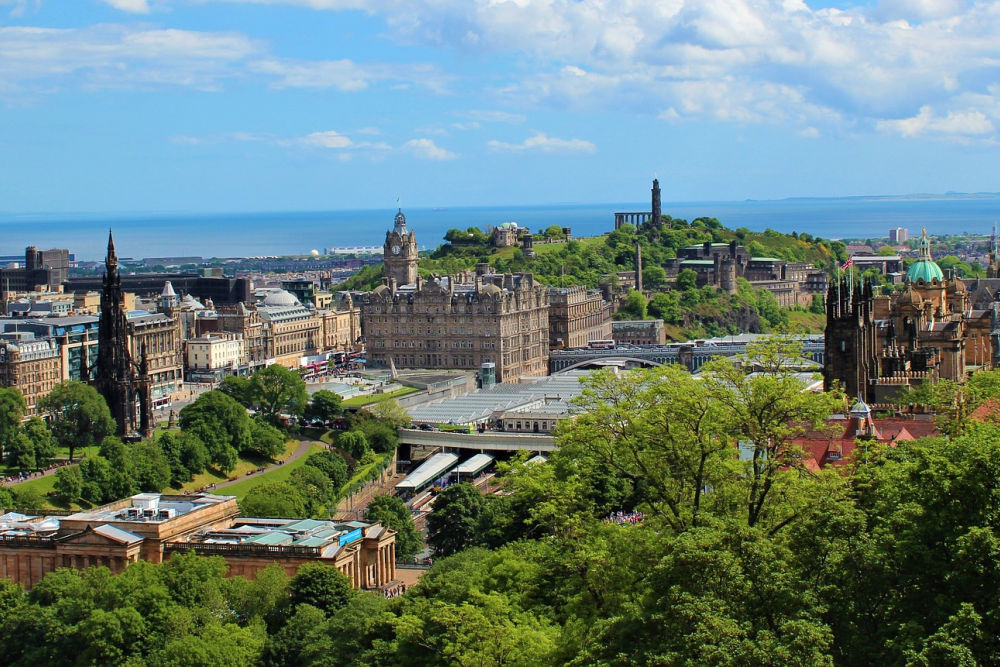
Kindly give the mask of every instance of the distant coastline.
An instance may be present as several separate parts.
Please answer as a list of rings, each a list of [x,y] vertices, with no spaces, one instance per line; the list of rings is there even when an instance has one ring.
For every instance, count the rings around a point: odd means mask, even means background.
[[[381,245],[396,209],[379,209],[213,213],[46,213],[0,214],[0,228],[3,232],[0,255],[19,255],[27,245],[68,248],[84,261],[103,258],[107,229],[113,226],[122,257],[189,256],[220,257],[306,254],[317,248]],[[800,197],[774,200],[663,202],[662,213],[689,220],[702,216],[718,218],[728,228],[760,231],[769,228],[782,232],[803,232],[827,238],[885,238],[890,227],[906,227],[916,234],[924,226],[931,233],[988,233],[1000,216],[1000,193],[946,193],[839,197]],[[417,233],[420,246],[437,247],[448,228],[486,227],[510,220],[537,231],[552,225],[571,228],[576,236],[597,236],[612,230],[614,211],[644,211],[650,203],[641,201],[620,203],[554,204],[529,206],[423,207],[404,209],[409,224]]]

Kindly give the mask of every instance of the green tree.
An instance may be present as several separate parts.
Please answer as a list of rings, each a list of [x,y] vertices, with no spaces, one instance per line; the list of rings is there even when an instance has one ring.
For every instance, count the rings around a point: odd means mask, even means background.
[[[182,430],[196,436],[205,446],[208,452],[210,462],[224,471],[233,470],[238,458],[237,452],[249,449],[252,441],[251,423],[245,408],[228,395],[218,391],[210,391],[202,394],[192,403],[181,409],[179,422]]]
[[[341,415],[343,411],[342,406],[342,400],[340,395],[330,390],[318,390],[312,394],[304,416],[309,419],[329,422]]]
[[[565,234],[561,226],[554,224],[546,228],[543,234],[546,239],[556,240],[565,238]]]
[[[50,393],[39,400],[38,405],[40,411],[48,416],[53,436],[60,446],[68,447],[70,461],[72,461],[76,447],[89,447],[101,442],[105,437],[115,432],[116,428],[115,422],[102,396],[92,387],[81,382],[69,380],[56,385]]]
[[[289,478],[289,484],[295,488],[306,503],[306,513],[311,516],[315,516],[324,508],[329,509],[334,500],[335,493],[330,478],[322,471],[310,465],[304,465],[293,471]]]
[[[682,314],[679,294],[675,291],[664,293],[658,293],[653,296],[649,303],[648,309],[650,314],[655,317],[662,319],[667,323],[675,324],[681,322],[682,318]]]
[[[81,497],[94,504],[102,504],[130,496],[138,492],[138,487],[131,473],[130,466],[122,460],[110,460],[104,456],[88,457],[78,464],[84,485]]]
[[[341,455],[332,451],[321,451],[308,456],[306,460],[306,465],[314,467],[322,471],[330,481],[335,490],[339,490],[349,479],[349,469],[347,463]]]
[[[249,447],[241,453],[255,455],[260,457],[272,459],[277,455],[284,451],[285,437],[280,430],[269,424],[257,419],[252,419],[250,423],[251,438]]]
[[[371,450],[380,453],[388,453],[394,451],[398,444],[397,427],[392,422],[369,418],[363,416],[356,420],[353,430],[360,430],[364,435]]]
[[[679,271],[676,278],[676,288],[680,291],[684,291],[697,288],[697,273],[692,269],[685,268]]]
[[[242,515],[258,517],[270,517],[289,518],[302,517],[306,515],[306,502],[296,488],[287,482],[264,482],[252,488],[239,503]]]
[[[454,554],[470,546],[478,545],[478,531],[485,504],[484,496],[472,485],[464,482],[447,487],[436,497],[433,510],[427,519],[427,541],[436,556],[444,557]]]
[[[779,505],[774,499],[791,492],[787,485],[795,482],[796,477],[784,472],[801,464],[802,451],[791,442],[807,430],[825,427],[823,420],[843,405],[843,398],[833,393],[814,393],[806,391],[802,381],[787,364],[787,360],[802,358],[801,342],[794,339],[774,338],[746,346],[747,368],[756,369],[756,373],[748,373],[725,360],[715,360],[702,369],[702,374],[716,399],[724,408],[722,422],[729,432],[747,444],[751,450],[745,473],[746,486],[743,491],[748,526],[755,526],[765,521],[776,530],[798,517],[799,507]]]
[[[376,419],[386,424],[395,429],[409,425],[412,421],[407,411],[401,406],[396,399],[388,398],[377,402],[368,409]]]
[[[701,513],[711,513],[711,507],[703,508],[703,500],[716,501],[720,494],[705,495],[706,488],[721,488],[735,473],[730,464],[733,446],[724,422],[725,407],[716,397],[709,382],[696,379],[683,367],[670,365],[634,372],[619,377],[608,371],[595,372],[584,381],[584,391],[576,401],[583,411],[560,435],[560,450],[553,462],[561,468],[565,459],[577,462],[584,472],[580,476],[584,487],[574,495],[589,499],[601,514],[612,510],[601,502],[612,488],[622,487],[626,490],[619,502],[629,505],[639,501],[654,511],[676,531],[699,525]],[[638,494],[630,503],[624,500],[632,493]]]
[[[411,558],[423,548],[423,538],[414,523],[411,512],[399,498],[387,495],[378,495],[368,506],[365,519],[370,522],[380,522],[385,526],[396,531],[396,554],[398,558],[405,559]]]
[[[642,272],[643,284],[646,289],[655,289],[667,282],[667,277],[666,272],[661,265],[652,265],[644,268]]]
[[[172,471],[168,460],[159,442],[152,440],[145,440],[129,446],[128,455],[130,463],[130,470],[140,491],[145,492],[160,492],[170,484],[172,477]]]
[[[218,390],[228,395],[246,408],[251,408],[254,403],[253,387],[249,378],[240,376],[227,376],[219,383]]]
[[[255,402],[261,415],[272,422],[276,421],[280,413],[285,412],[295,415],[302,415],[308,402],[308,397],[305,382],[298,373],[276,363],[254,373],[250,380],[250,384]]]
[[[626,315],[631,319],[642,320],[648,318],[647,303],[647,299],[642,293],[636,290],[630,290],[626,296],[625,302],[619,312]]]
[[[0,388],[0,456],[7,458],[7,451],[14,443],[21,430],[21,421],[27,409],[24,397],[16,387]]]
[[[196,475],[204,472],[209,462],[208,452],[201,440],[191,432],[179,431],[177,432],[166,432],[159,435],[158,441],[170,468],[171,484],[175,486],[180,486],[189,481]]]
[[[56,471],[56,479],[54,485],[54,489],[61,500],[67,505],[76,503],[80,500],[84,484],[82,476],[77,466],[65,466]]]
[[[26,433],[22,432],[17,434],[13,441],[8,444],[6,458],[8,465],[23,470],[32,470],[36,469],[35,444]]]
[[[360,459],[366,451],[370,451],[370,446],[364,433],[359,430],[352,430],[340,434],[337,440],[337,446],[349,454],[356,459]]]
[[[56,447],[52,435],[44,421],[40,418],[36,416],[29,419],[23,426],[23,433],[33,445],[36,464],[40,467],[48,466],[56,456]]]
[[[305,563],[297,572],[289,584],[289,592],[292,604],[297,607],[304,604],[310,605],[328,615],[345,606],[355,594],[347,577],[338,570],[328,565],[317,563]]]

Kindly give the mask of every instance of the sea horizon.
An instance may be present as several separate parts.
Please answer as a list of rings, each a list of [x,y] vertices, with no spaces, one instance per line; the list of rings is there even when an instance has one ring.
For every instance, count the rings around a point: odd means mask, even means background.
[[[121,257],[199,256],[204,258],[307,254],[325,248],[381,245],[397,211],[395,207],[375,209],[291,210],[219,212],[184,211],[0,213],[0,228],[4,232],[0,255],[20,255],[26,246],[69,248],[81,262],[103,258],[108,228],[112,228]],[[794,197],[770,200],[663,202],[662,213],[678,218],[715,217],[728,228],[803,233],[829,238],[886,238],[889,228],[906,227],[914,236],[925,226],[929,233],[989,233],[1000,216],[1000,192],[823,197]],[[649,202],[605,202],[491,206],[443,206],[402,208],[422,250],[439,246],[448,228],[486,227],[512,220],[537,232],[553,224],[571,228],[575,237],[596,236],[613,230],[615,212],[648,210]]]

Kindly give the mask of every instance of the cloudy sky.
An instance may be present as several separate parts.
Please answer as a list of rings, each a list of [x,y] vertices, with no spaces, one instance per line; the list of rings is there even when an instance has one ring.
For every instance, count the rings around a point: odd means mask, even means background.
[[[660,177],[665,202],[959,191],[999,191],[1000,3],[957,0],[886,0],[879,2],[772,0],[0,0],[0,211],[220,211],[384,208],[400,197],[406,206],[441,206],[644,201],[653,175]]]

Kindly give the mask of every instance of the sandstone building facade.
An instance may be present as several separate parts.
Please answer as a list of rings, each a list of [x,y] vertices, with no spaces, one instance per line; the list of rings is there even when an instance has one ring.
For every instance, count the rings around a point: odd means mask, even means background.
[[[158,563],[179,552],[222,556],[229,566],[229,576],[241,575],[249,578],[276,562],[291,576],[306,562],[322,562],[343,571],[355,588],[379,589],[395,580],[395,532],[378,524],[288,519],[240,518],[235,496],[195,495],[167,495],[143,493],[90,510],[62,517],[26,515],[12,512],[0,516],[0,575],[30,588],[55,568],[104,566],[117,573],[138,559]]]

